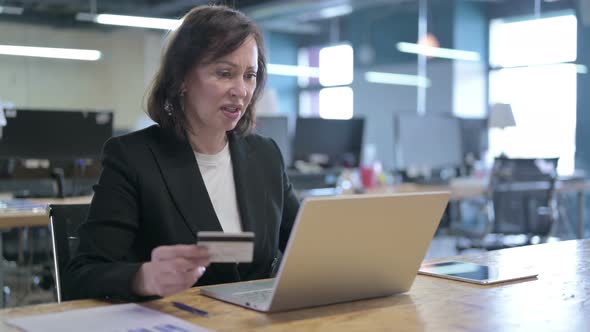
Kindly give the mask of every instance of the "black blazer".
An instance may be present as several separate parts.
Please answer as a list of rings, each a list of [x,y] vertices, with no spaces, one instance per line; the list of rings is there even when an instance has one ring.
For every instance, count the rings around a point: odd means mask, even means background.
[[[66,269],[65,277],[74,298],[107,298],[127,300],[138,300],[131,291],[132,279],[142,263],[150,260],[152,250],[160,245],[195,244],[197,231],[222,231],[200,173],[193,150],[188,142],[179,140],[172,132],[154,125],[143,130],[107,140],[103,149],[102,172],[94,193],[87,221],[79,227],[80,244],[77,253]],[[228,137],[238,204],[243,230],[255,232],[255,248],[253,264],[211,264],[196,285],[202,285],[268,278],[276,267],[286,246],[299,205],[285,172],[281,153],[273,140],[256,135],[240,136],[228,132]]]

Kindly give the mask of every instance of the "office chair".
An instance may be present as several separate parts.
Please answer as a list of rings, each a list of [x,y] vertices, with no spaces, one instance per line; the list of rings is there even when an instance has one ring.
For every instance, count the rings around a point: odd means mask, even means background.
[[[545,159],[512,159],[504,157],[495,158],[486,199],[481,209],[485,216],[486,224],[483,232],[477,235],[469,234],[469,241],[457,244],[458,251],[470,248],[476,248],[492,250],[522,245],[532,244],[533,238],[543,242],[549,238],[557,217],[557,210],[554,190],[556,178],[557,158]]]
[[[28,227],[26,228],[17,228],[2,232],[2,253],[1,262],[5,283],[2,290],[3,302],[5,305],[12,301],[16,305],[28,304],[30,300],[34,301],[32,289],[39,289],[49,290],[53,282],[50,270],[50,265],[52,260],[50,235],[47,227]],[[11,300],[12,296],[16,299]]]
[[[63,274],[70,259],[78,249],[79,241],[77,230],[79,225],[86,219],[89,208],[89,204],[51,204],[49,213],[52,241],[54,264],[56,292],[58,303],[71,299],[71,291],[69,290]]]

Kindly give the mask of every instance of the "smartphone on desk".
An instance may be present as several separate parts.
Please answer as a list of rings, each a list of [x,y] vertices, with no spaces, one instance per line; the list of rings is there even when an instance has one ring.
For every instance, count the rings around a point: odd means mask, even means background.
[[[435,263],[423,264],[420,268],[418,272],[420,274],[438,277],[484,285],[493,284],[522,279],[536,278],[538,273],[522,268],[520,269],[512,267],[501,267],[486,265],[482,265],[469,262],[455,261],[444,261]]]

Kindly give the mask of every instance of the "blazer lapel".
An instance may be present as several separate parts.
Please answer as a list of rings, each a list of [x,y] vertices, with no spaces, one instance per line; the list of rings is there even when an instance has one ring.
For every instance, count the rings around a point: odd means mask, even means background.
[[[157,162],[171,197],[183,217],[186,224],[193,233],[196,240],[196,235],[198,231],[221,231],[222,229],[216,215],[197,164],[195,156],[189,143],[178,139],[173,133],[161,129],[160,142],[150,144],[150,148]]]

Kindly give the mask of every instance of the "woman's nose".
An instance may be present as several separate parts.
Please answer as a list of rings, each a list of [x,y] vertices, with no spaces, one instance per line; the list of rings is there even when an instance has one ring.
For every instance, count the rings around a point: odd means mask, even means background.
[[[238,97],[245,98],[247,94],[247,90],[245,82],[241,79],[238,79],[232,87],[230,91],[232,97]]]

